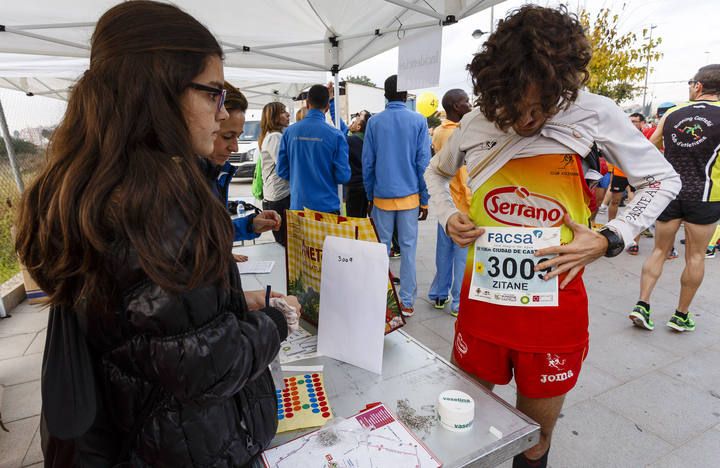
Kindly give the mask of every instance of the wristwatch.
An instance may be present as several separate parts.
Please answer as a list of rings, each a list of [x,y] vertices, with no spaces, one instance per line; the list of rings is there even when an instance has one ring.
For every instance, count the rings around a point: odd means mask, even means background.
[[[604,257],[614,257],[618,255],[623,252],[625,245],[623,240],[619,234],[609,227],[605,226],[597,231],[597,232],[605,237],[608,241],[608,246]]]

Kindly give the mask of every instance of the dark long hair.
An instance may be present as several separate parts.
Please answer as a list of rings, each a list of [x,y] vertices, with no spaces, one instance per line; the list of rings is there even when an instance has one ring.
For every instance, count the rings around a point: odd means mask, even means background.
[[[92,38],[90,67],[73,88],[63,120],[55,132],[48,150],[48,163],[23,196],[19,214],[16,247],[19,257],[53,304],[73,305],[81,297],[89,301],[110,300],[115,293],[116,269],[124,253],[135,251],[140,268],[153,282],[174,293],[203,284],[227,285],[233,232],[225,211],[213,196],[200,171],[180,105],[180,97],[213,55],[222,59],[222,49],[209,31],[190,15],[171,5],[144,0],[121,3],[107,11],[99,20]]]
[[[520,104],[530,85],[535,85],[540,94],[540,111],[547,116],[552,116],[575,100],[579,90],[590,77],[587,69],[592,53],[591,48],[577,17],[568,13],[564,5],[558,9],[526,5],[500,21],[497,28],[467,67],[472,77],[477,105],[489,121],[494,122],[501,130],[506,130],[515,124],[524,114]]]

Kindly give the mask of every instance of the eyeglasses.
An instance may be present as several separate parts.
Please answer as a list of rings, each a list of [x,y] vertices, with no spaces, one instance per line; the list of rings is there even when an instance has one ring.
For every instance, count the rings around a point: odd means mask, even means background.
[[[688,85],[691,86],[697,83],[699,83],[699,81],[693,79],[689,79],[691,80],[688,80]]]
[[[224,105],[227,93],[227,90],[223,88],[217,88],[200,84],[192,82],[188,86],[193,89],[211,94],[214,98],[219,97],[217,103],[216,112],[220,112]]]

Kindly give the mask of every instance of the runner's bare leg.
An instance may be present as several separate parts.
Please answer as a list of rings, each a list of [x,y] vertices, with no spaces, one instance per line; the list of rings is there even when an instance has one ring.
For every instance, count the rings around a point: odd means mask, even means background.
[[[639,300],[650,303],[650,297],[659,278],[662,274],[664,263],[667,259],[667,254],[672,247],[675,239],[675,236],[681,224],[681,219],[666,221],[656,221],[655,242],[653,250],[643,265],[640,286],[640,295]]]
[[[564,403],[565,395],[549,398],[529,398],[518,393],[516,405],[517,409],[541,425],[540,441],[534,446],[524,452],[525,456],[532,460],[536,460],[542,457],[549,448],[553,431]]]
[[[705,265],[705,253],[708,245],[715,230],[715,224],[702,225],[689,223],[685,221],[685,233],[686,245],[685,260],[686,264],[681,277],[681,287],[677,311],[687,313],[691,303],[697,291],[703,280]]]
[[[622,199],[622,192],[617,193],[612,191],[611,196],[610,203],[608,207],[608,221],[615,219],[619,210],[619,205]]]

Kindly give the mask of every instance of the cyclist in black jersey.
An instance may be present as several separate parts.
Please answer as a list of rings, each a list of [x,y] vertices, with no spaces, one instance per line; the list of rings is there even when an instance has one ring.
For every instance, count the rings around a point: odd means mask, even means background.
[[[682,188],[678,196],[657,219],[655,247],[643,266],[641,280],[640,299],[630,314],[630,318],[636,326],[651,330],[655,327],[650,317],[650,296],[661,274],[666,253],[671,247],[680,225],[684,222],[686,237],[686,265],[681,278],[681,287],[677,309],[666,325],[677,331],[694,331],[695,323],[690,315],[689,308],[695,293],[703,281],[705,252],[720,217],[720,103],[718,99],[720,92],[720,63],[702,67],[688,83],[690,101],[676,106],[666,112],[650,140],[657,146],[665,148],[664,155],[681,177]]]

